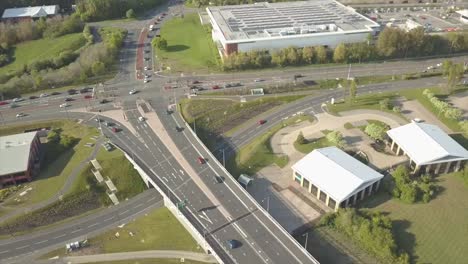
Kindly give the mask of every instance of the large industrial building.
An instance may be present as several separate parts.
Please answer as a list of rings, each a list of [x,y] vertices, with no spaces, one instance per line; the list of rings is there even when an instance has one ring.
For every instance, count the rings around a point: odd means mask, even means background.
[[[51,17],[59,14],[60,9],[58,5],[50,5],[48,6],[37,6],[29,7],[11,8],[5,9],[2,16],[2,20],[4,21],[17,22],[23,20],[27,20],[38,19],[42,17]]]
[[[410,160],[410,166],[414,174],[423,173],[446,173],[460,170],[468,161],[468,151],[465,149],[437,126],[423,123],[410,123],[387,131],[391,144],[391,149],[398,155],[407,155]]]
[[[337,147],[325,147],[327,148],[316,149],[307,155],[292,166],[293,174],[293,180],[297,182],[329,207],[336,211],[339,208],[350,206],[370,195],[378,189],[383,175],[377,172],[351,156]]]
[[[40,142],[38,132],[36,131],[31,132],[0,137],[0,188],[6,185],[15,184],[26,181],[31,181],[34,176],[36,176],[39,171],[39,160]]]
[[[221,54],[226,55],[240,51],[244,52],[254,50],[272,50],[290,47],[319,46],[334,47],[341,43],[365,42],[369,34],[375,34],[380,28],[379,24],[358,13],[352,8],[332,0],[311,0],[307,1],[272,3],[263,2],[252,4],[229,6],[207,7],[207,11],[212,27],[212,36]]]

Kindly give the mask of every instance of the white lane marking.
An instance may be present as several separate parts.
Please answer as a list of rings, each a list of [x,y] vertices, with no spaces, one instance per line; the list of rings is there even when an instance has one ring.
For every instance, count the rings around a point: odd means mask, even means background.
[[[165,177],[161,177],[167,182],[168,182],[168,179]]]
[[[130,210],[126,210],[120,213],[118,214],[121,215],[122,215],[128,212]]]
[[[49,240],[44,240],[42,241],[34,243],[36,244],[41,244],[46,242]]]
[[[245,237],[243,238],[247,238],[247,236],[243,230],[239,227],[237,223],[233,223],[233,225],[239,232],[240,233]]]
[[[81,229],[77,229],[75,230],[74,230],[71,232],[72,234],[77,232],[81,231]]]
[[[108,221],[114,218],[114,216],[111,217],[106,219],[104,219],[104,221]]]
[[[95,223],[93,224],[88,226],[88,228],[94,227],[95,226],[99,224],[100,223]]]
[[[22,249],[28,247],[29,247],[29,245],[25,245],[27,246],[24,246],[16,248],[17,249]]]
[[[185,175],[183,170],[179,169],[180,173],[183,175]]]
[[[61,235],[53,238],[56,239],[66,236],[66,234]]]
[[[202,212],[203,214],[204,215],[198,214],[198,215],[200,218],[210,223],[210,224],[214,224],[213,223],[210,218],[206,215],[206,212]]]
[[[0,254],[6,253],[10,251],[11,250],[4,250],[6,251],[1,251]]]

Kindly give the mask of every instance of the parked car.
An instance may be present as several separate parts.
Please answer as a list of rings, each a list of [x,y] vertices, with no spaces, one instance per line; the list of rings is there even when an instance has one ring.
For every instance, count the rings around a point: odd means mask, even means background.
[[[146,120],[145,117],[140,116],[139,118],[138,116],[138,121],[143,122]]]
[[[15,102],[19,102],[24,101],[24,99],[20,97],[19,98],[15,98],[11,101]]]
[[[70,104],[66,103],[64,103],[59,106],[60,108],[64,108],[70,106]]]
[[[260,125],[262,125],[266,123],[266,120],[260,119],[262,120],[258,120],[257,124]]]
[[[419,118],[415,118],[411,120],[411,122],[416,123],[422,123],[423,121],[423,120]]]
[[[99,118],[94,118],[94,121],[97,122],[101,122],[101,119]]]
[[[86,95],[85,94],[84,99],[91,99],[94,97],[91,95]]]
[[[39,97],[42,98],[50,96],[46,93],[42,93],[42,95],[41,93]]]
[[[150,82],[150,80],[145,78],[144,81],[144,83],[146,83]]]
[[[261,79],[255,79],[254,82],[263,82],[265,80]]]
[[[108,102],[108,100],[107,99],[103,99],[99,101],[100,104],[104,104]]]
[[[199,164],[204,164],[205,163],[205,159],[201,157],[198,157],[197,160]]]
[[[114,148],[113,147],[110,143],[105,143],[103,144],[104,148],[108,151],[110,151]]]
[[[116,133],[120,131],[120,129],[116,127],[112,127],[111,131],[112,129],[112,132]]]
[[[59,95],[62,93],[55,91],[57,92],[52,92],[51,95]]]
[[[136,91],[138,90],[133,89],[129,91],[129,94],[132,95],[138,92]]]
[[[65,97],[65,102],[73,101],[75,99],[68,97],[66,99]]]
[[[73,89],[70,89],[66,92],[70,95],[72,95],[77,93],[77,90]]]
[[[240,246],[240,242],[236,240],[232,239],[233,240],[227,240],[227,244],[230,249],[234,249],[239,247]]]
[[[220,89],[220,86],[219,85],[216,85],[212,86],[212,88],[213,90]]]
[[[0,105],[6,105],[9,103],[6,101],[0,101]]]
[[[107,121],[105,123],[104,121],[104,125],[107,127],[109,127],[113,126],[113,123]]]
[[[305,77],[301,74],[296,74],[295,73],[294,78],[298,78]]]
[[[39,97],[37,96],[31,95],[33,96],[29,96],[28,99],[33,100],[33,99],[37,99]]]
[[[20,118],[26,116],[26,114],[22,113],[18,113],[17,115],[16,113],[16,118]]]

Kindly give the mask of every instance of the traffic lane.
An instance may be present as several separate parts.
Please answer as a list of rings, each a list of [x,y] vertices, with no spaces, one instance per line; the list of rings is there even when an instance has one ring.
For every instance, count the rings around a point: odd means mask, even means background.
[[[195,212],[200,212],[195,218],[204,223],[204,229],[211,234],[215,229],[216,236],[215,237],[219,239],[218,244],[222,245],[226,251],[225,242],[229,239],[237,239],[244,242],[247,247],[234,251],[233,256],[236,259],[241,258],[243,263],[260,263],[260,261],[266,257],[261,256],[261,250],[254,248],[254,244],[250,243],[246,236],[241,237],[241,234],[246,234],[242,230],[238,230],[234,233],[228,231],[231,219],[226,219],[212,202],[207,198],[200,194],[204,193],[199,188],[182,169],[177,163],[172,164],[165,162],[166,169],[163,170],[162,173],[172,169],[177,172],[178,171],[182,173],[176,176],[181,177],[179,178],[186,177],[182,184],[177,183],[167,174],[164,176],[159,175],[161,181],[165,181],[165,184],[171,187],[181,199],[187,199],[187,209],[191,211],[192,215]],[[259,259],[253,260],[252,258],[255,254],[260,255]],[[167,159],[163,152],[158,155],[164,155],[158,159]],[[147,128],[149,133],[153,130]],[[167,154],[171,155],[168,150],[166,150]],[[149,169],[154,171],[154,166]],[[248,247],[252,247],[250,252]]]
[[[197,169],[197,172],[208,186],[215,191],[214,193],[220,201],[223,201],[223,205],[226,209],[234,218],[232,224],[239,228],[243,234],[257,234],[249,238],[245,237],[245,241],[253,245],[257,245],[258,251],[264,261],[270,261],[270,256],[276,256],[277,253],[284,257],[286,262],[291,262],[295,257],[297,262],[302,262],[294,255],[302,253],[300,252],[293,253],[287,247],[295,245],[285,245],[282,240],[290,238],[279,238],[272,234],[272,226],[265,228],[258,219],[253,211],[256,206],[247,197],[243,197],[240,191],[236,196],[234,189],[237,188],[231,185],[235,184],[238,186],[229,175],[217,168],[213,161],[207,160],[206,164],[197,164],[205,169],[201,170]],[[197,166],[195,156],[200,156],[206,158],[210,156],[204,150],[200,151],[188,138],[174,135],[173,140],[180,146],[192,146],[188,148],[182,153],[187,157],[192,158],[191,166]],[[224,182],[220,185],[213,182],[214,175],[220,176],[224,178]],[[238,220],[243,219],[251,214],[256,219],[251,219],[250,223],[246,221],[238,222]],[[262,221],[269,221],[267,218]],[[179,134],[184,134],[185,130]],[[213,167],[209,165],[213,162]],[[276,225],[273,230],[277,228]]]
[[[118,205],[109,209],[105,212],[90,217],[86,217],[52,230],[48,229],[38,234],[28,235],[5,241],[0,241],[0,259],[6,259],[19,256],[37,251],[43,248],[63,244],[79,239],[85,239],[89,234],[117,226],[121,223],[126,223],[132,218],[150,209],[163,206],[162,197],[156,192],[150,191],[149,195],[145,194],[130,200],[125,201]]]
[[[256,235],[250,237],[251,243],[259,245],[261,251],[266,252],[265,261],[273,256],[281,256],[280,264],[284,261],[289,262],[294,258],[298,263],[305,261],[310,262],[307,256],[303,256],[302,252],[295,250],[298,247],[283,233],[274,234],[271,230],[277,230],[277,226],[261,212],[255,211],[256,205],[240,191],[236,191],[236,188],[241,188],[233,179],[216,165],[213,161],[207,160],[207,164],[202,164],[211,168],[201,175],[203,179],[213,178],[213,174],[224,178],[224,183],[215,185],[220,195],[217,198],[223,201],[223,204],[232,215],[237,215],[235,223],[242,229],[244,233]],[[209,157],[207,152],[202,148],[198,148],[193,142],[189,141],[187,142],[179,142],[179,144],[193,145],[193,149],[196,153],[200,152],[202,157]],[[187,149],[183,154],[189,154]],[[239,212],[247,212],[240,215]],[[213,166],[208,165],[212,162]],[[239,220],[244,219],[243,222]],[[209,181],[205,184],[209,184]]]

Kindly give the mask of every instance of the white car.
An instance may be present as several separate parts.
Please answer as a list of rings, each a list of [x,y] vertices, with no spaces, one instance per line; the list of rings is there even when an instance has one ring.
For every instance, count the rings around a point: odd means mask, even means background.
[[[26,116],[24,113],[18,113],[16,116],[16,118],[20,118]]]
[[[134,89],[133,89],[129,91],[129,94],[132,95],[136,93],[137,91]]]
[[[20,102],[24,100],[23,98],[15,98],[11,101],[16,102]]]
[[[66,103],[64,103],[60,105],[60,108],[64,108],[70,106],[70,104]]]
[[[415,118],[410,121],[414,123],[419,123],[423,122],[423,120],[419,118]]]
[[[40,96],[41,98],[50,96],[46,93],[44,93],[40,94]]]
[[[145,78],[144,81],[144,83],[148,83],[149,81],[149,80]]]
[[[138,120],[141,122],[144,122],[146,119],[144,117],[140,116],[139,118],[138,116]]]
[[[145,66],[144,69],[145,70],[149,70],[149,68]]]
[[[262,79],[255,79],[254,82],[262,82],[264,80]]]

